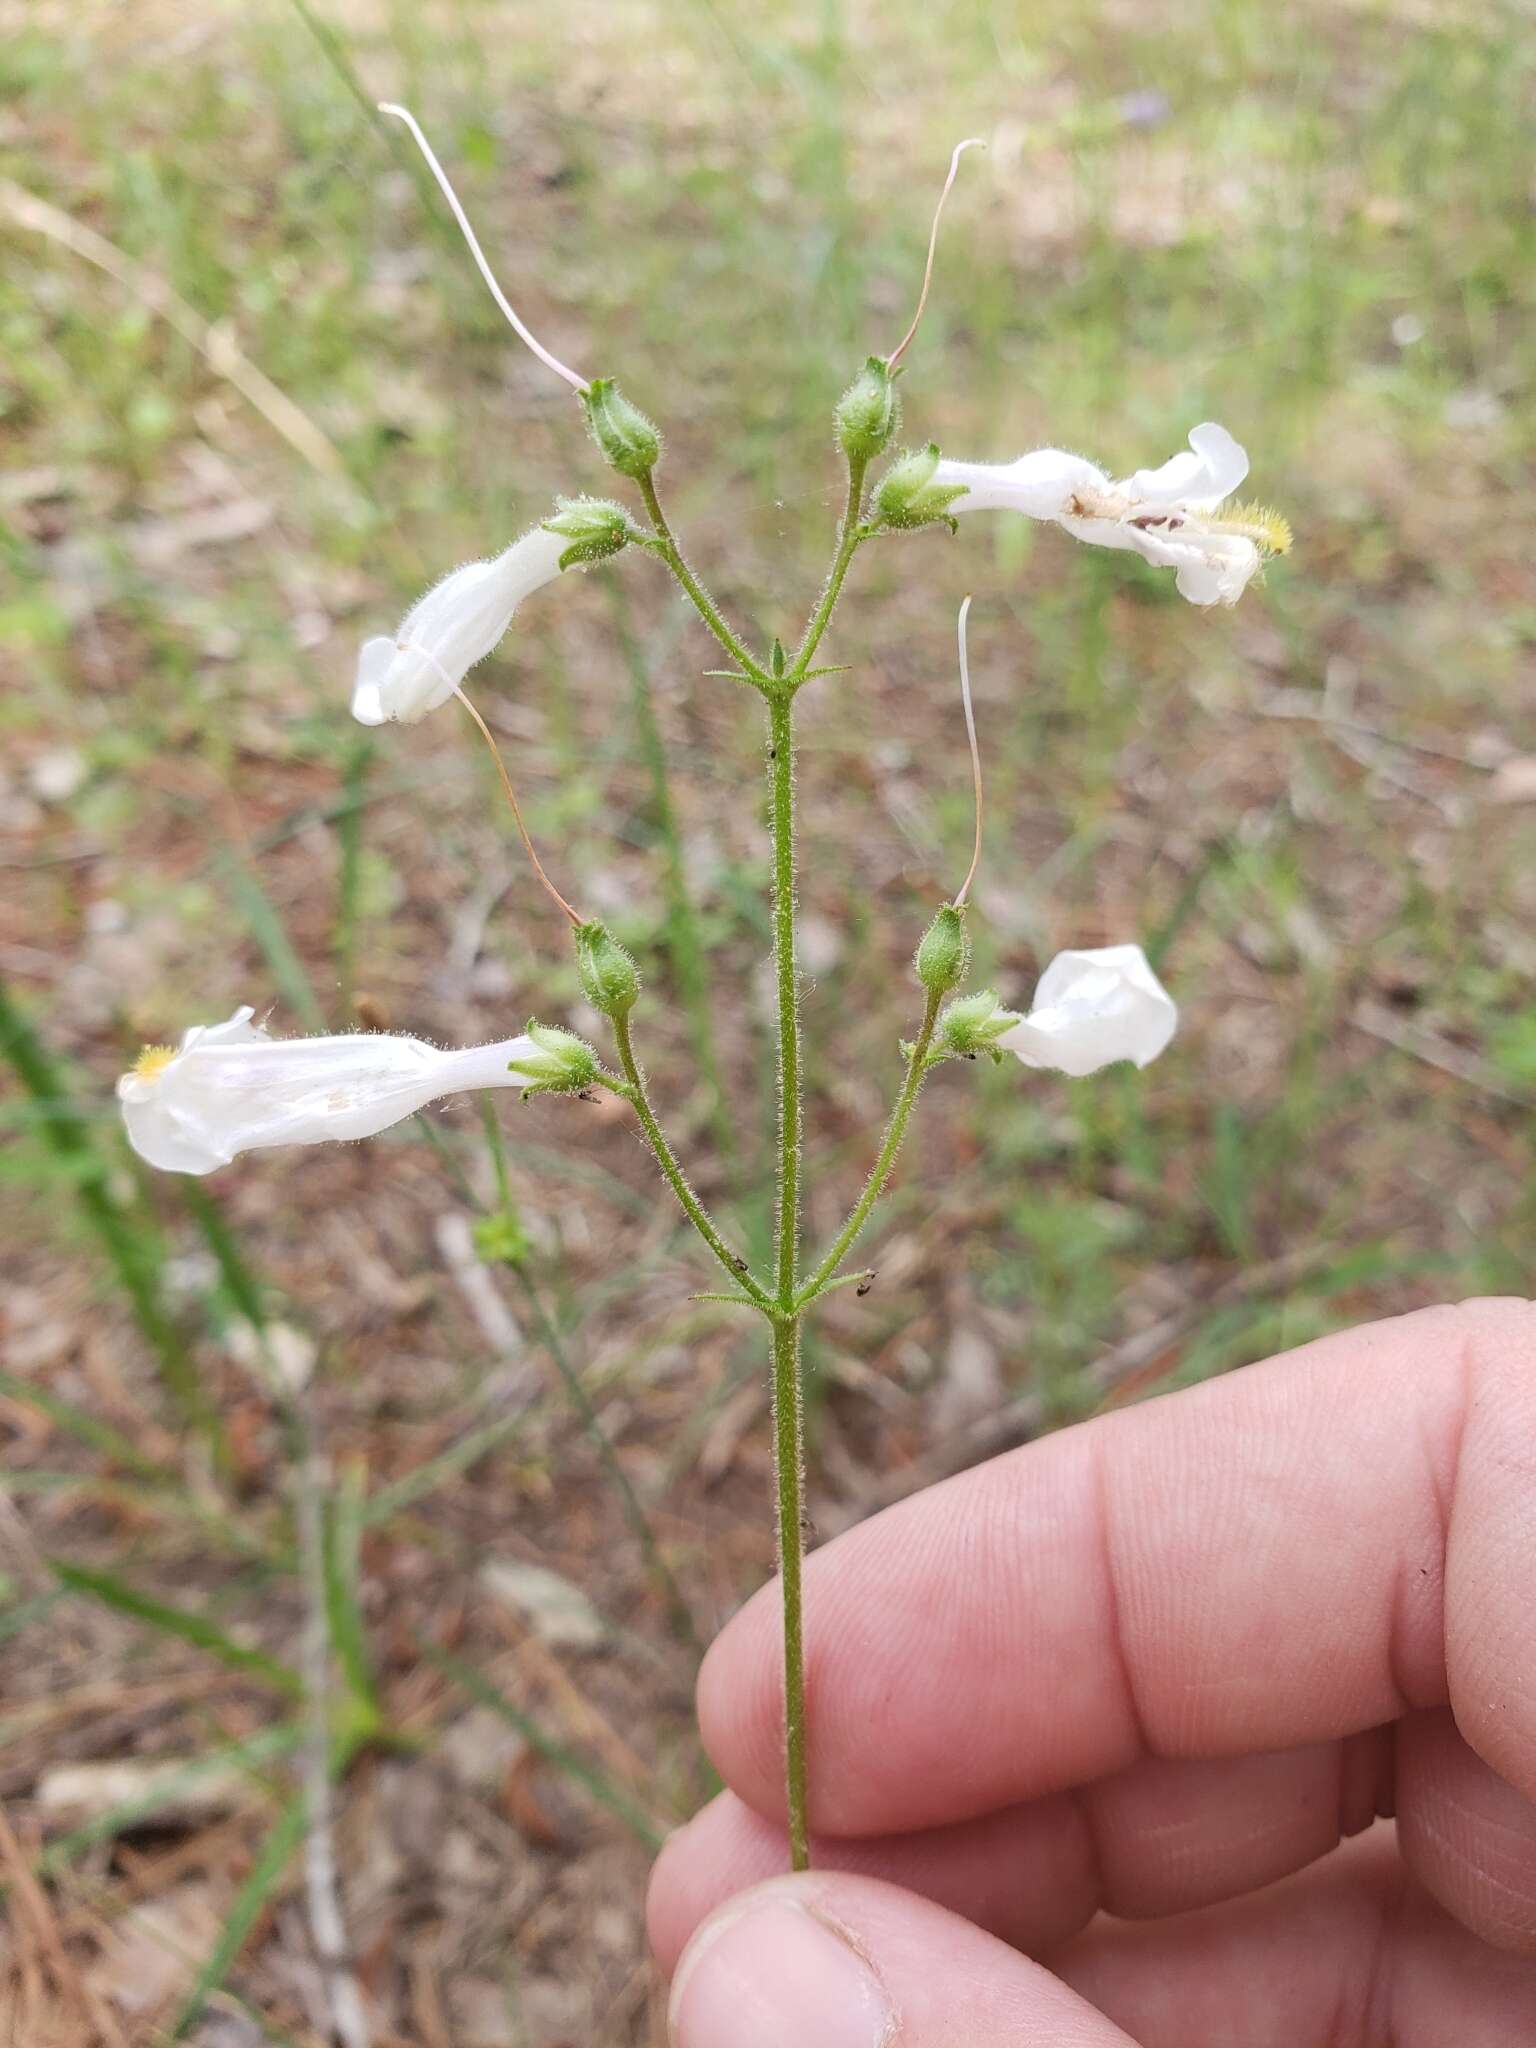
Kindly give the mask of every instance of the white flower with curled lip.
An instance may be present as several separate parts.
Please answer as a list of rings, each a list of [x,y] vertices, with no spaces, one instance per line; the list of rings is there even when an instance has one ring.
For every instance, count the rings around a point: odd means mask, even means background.
[[[524,535],[496,557],[463,565],[441,580],[407,613],[395,635],[368,639],[360,651],[351,704],[353,717],[370,727],[392,720],[415,722],[446,701],[460,687],[468,670],[490,653],[506,633],[518,604],[535,590],[557,577],[572,544],[566,536],[538,527]]]
[[[1036,519],[1054,520],[1079,539],[1111,548],[1135,551],[1156,565],[1175,568],[1178,592],[1195,605],[1234,604],[1265,559],[1291,547],[1290,527],[1281,516],[1260,506],[1226,503],[1248,474],[1248,454],[1222,426],[1208,421],[1190,430],[1190,447],[1157,468],[1114,481],[1087,459],[1056,449],[1035,450],[1006,465],[940,460],[931,480],[935,488],[958,487],[964,492],[947,507],[952,516],[988,509],[1014,509]]]
[[[1117,1061],[1130,1060],[1141,1068],[1157,1057],[1171,1041],[1179,1018],[1176,1005],[1160,983],[1140,945],[1127,944],[1102,948],[1064,951],[1055,956],[1041,977],[1030,1012],[996,1035],[992,1043],[1013,1053],[1027,1066],[1051,1069],[1079,1079]]]
[[[248,1149],[369,1138],[448,1093],[494,1087],[529,1087],[529,1074],[510,1071],[511,1061],[537,1061],[539,1046],[531,1036],[460,1050],[441,1050],[415,1038],[378,1033],[275,1040],[252,1023],[253,1009],[243,1005],[224,1023],[189,1028],[178,1048],[149,1048],[116,1085],[128,1136],[138,1154],[154,1167],[193,1174],[209,1173]]]

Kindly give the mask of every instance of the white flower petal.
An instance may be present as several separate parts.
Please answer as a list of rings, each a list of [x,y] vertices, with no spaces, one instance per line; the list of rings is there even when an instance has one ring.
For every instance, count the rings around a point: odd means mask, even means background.
[[[1192,550],[1192,558],[1179,566],[1175,586],[1186,599],[1198,605],[1235,604],[1262,562],[1259,551],[1252,541],[1239,535],[1209,536],[1198,551]]]
[[[1065,517],[1058,522],[1076,538],[1113,549],[1135,551],[1155,566],[1176,569],[1176,589],[1188,600],[1200,606],[1235,603],[1261,564],[1261,555],[1252,541],[1241,535],[1213,532],[1198,520],[1170,514],[1163,526],[1148,526],[1115,519]]]
[[[996,1041],[1030,1067],[1054,1069],[1077,1079],[1126,1058],[1143,1067],[1165,1050],[1177,1025],[1177,1010],[1138,945],[1121,945],[1108,948],[1064,951],[1056,956],[1042,975],[1031,1012]]]
[[[560,574],[560,558],[570,543],[535,527],[495,558],[463,565],[438,582],[409,610],[392,640],[368,640],[360,654],[352,701],[353,716],[370,725],[390,720],[413,723],[452,697],[471,667],[491,652],[507,631],[517,606],[533,591]]]
[[[352,715],[361,723],[372,726],[384,723],[388,715],[384,708],[383,687],[396,654],[395,642],[385,635],[368,639],[360,650],[351,703]]]
[[[989,509],[1015,510],[1037,519],[1057,518],[1074,491],[1103,489],[1107,483],[1104,473],[1084,458],[1055,449],[1037,449],[1008,464],[970,463],[940,459],[931,482],[937,486],[965,485],[966,495],[954,501],[951,510],[955,515]]]
[[[1138,552],[1147,559],[1166,565],[1165,556],[1155,551],[1160,545],[1155,536],[1148,536],[1143,530],[1130,527],[1115,519],[1065,515],[1058,522],[1066,532],[1083,541],[1114,550]]]
[[[117,1089],[130,1142],[150,1164],[169,1170],[204,1174],[253,1148],[365,1138],[374,1135],[444,1095],[466,1089],[526,1086],[508,1065],[537,1051],[527,1035],[493,1045],[444,1051],[411,1037],[362,1033],[275,1041],[251,1025],[248,1006],[221,1025],[192,1028],[176,1053],[122,1076]]]
[[[1249,467],[1247,453],[1225,429],[1215,422],[1204,422],[1190,431],[1190,451],[1179,452],[1156,470],[1140,470],[1113,487],[1129,499],[1147,506],[1182,506],[1192,509],[1210,509],[1231,494],[1246,478]]]

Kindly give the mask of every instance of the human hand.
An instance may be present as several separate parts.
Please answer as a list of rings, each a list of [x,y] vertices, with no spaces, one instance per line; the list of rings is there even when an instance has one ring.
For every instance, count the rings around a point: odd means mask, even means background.
[[[766,1588],[728,1626],[706,1660],[698,1698],[706,1743],[729,1788],[665,1846],[651,1887],[652,1944],[673,1981],[672,2028],[678,2048],[1484,2048],[1536,2042],[1536,1306],[1498,1300],[1427,1311],[1335,1336],[1240,1374],[1060,1433],[917,1496],[842,1537],[808,1561],[806,1593],[813,1871],[785,1878],[777,1587]]]

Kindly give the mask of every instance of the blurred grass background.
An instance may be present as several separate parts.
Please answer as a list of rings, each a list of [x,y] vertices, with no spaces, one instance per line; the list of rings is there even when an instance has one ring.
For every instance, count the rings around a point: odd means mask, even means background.
[[[904,328],[949,148],[973,132],[904,387],[908,438],[985,460],[1056,442],[1124,471],[1163,460],[1203,417],[1229,425],[1298,543],[1234,615],[1196,613],[1146,566],[1001,517],[866,549],[802,713],[813,1235],[829,1235],[859,1180],[916,1011],[905,960],[967,859],[971,809],[954,682],[953,615],[966,590],[989,791],[977,966],[1016,1001],[1057,946],[1138,936],[1157,949],[1186,1025],[1156,1069],[1081,1083],[946,1070],[867,1243],[878,1286],[828,1303],[809,1351],[816,1523],[826,1533],[924,1479],[1100,1404],[1230,1368],[1354,1317],[1529,1282],[1536,1049],[1536,562],[1534,44],[1516,5],[1176,5],[617,0],[558,12],[506,0],[33,5],[0,38],[0,1415],[10,1507],[0,1524],[0,1783],[22,1860],[45,1865],[57,1958],[20,1911],[0,1940],[1,1996],[35,2042],[320,2040],[286,1772],[301,1602],[289,1484],[305,1430],[326,1447],[329,1604],[347,1722],[338,1826],[344,1900],[382,2039],[487,2048],[652,2038],[639,1909],[646,1841],[708,1790],[688,1722],[692,1650],[648,1543],[706,1635],[768,1568],[766,1434],[756,1333],[687,1297],[705,1279],[621,1113],[561,1102],[503,1109],[505,1187],[533,1253],[514,1273],[468,1219],[504,1193],[473,1104],[364,1148],[256,1155],[202,1189],[139,1174],[118,1140],[110,1083],[138,1048],[251,1001],[285,1031],[381,1022],[459,1043],[582,1012],[563,936],[505,830],[488,770],[453,716],[370,737],[345,716],[355,648],[448,566],[506,543],[562,492],[609,488],[567,393],[501,328],[418,165],[371,100],[404,98],[434,136],[515,302],[562,357],[622,383],[666,427],[669,508],[719,598],[762,639],[794,632],[818,584],[841,494],[827,413],[860,360]],[[638,950],[650,982],[636,1031],[687,1160],[748,1243],[765,1243],[767,877],[758,722],[651,561],[632,559],[535,597],[478,683],[557,881]],[[315,1365],[299,1402],[252,1375],[271,1361]]]

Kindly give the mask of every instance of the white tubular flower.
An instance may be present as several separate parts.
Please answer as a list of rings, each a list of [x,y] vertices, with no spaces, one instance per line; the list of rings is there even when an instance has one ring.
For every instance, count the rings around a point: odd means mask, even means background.
[[[493,559],[469,563],[446,576],[407,613],[394,637],[369,638],[360,652],[351,705],[353,716],[364,725],[417,721],[455,694],[469,669],[491,652],[507,631],[516,607],[533,591],[557,577],[571,544],[565,537],[536,527]]]
[[[1033,1010],[996,1038],[997,1046],[1012,1051],[1026,1066],[1051,1069],[1079,1079],[1115,1062],[1128,1059],[1141,1068],[1157,1057],[1174,1037],[1178,1011],[1138,945],[1128,944],[1097,949],[1063,951],[1052,960],[1038,983]]]
[[[1159,467],[1115,481],[1086,459],[1053,449],[1036,450],[1005,466],[941,460],[931,480],[936,487],[961,485],[966,493],[948,506],[952,516],[983,509],[1013,509],[1038,519],[1053,519],[1080,540],[1137,553],[1155,564],[1176,569],[1176,588],[1190,602],[1203,606],[1235,603],[1264,560],[1291,547],[1290,527],[1281,516],[1260,506],[1225,503],[1249,473],[1248,454],[1222,426],[1208,421],[1190,430],[1190,447]]]
[[[469,1089],[528,1086],[527,1077],[509,1071],[509,1062],[534,1056],[539,1049],[528,1035],[500,1043],[446,1052],[409,1036],[358,1034],[274,1040],[251,1022],[253,1010],[245,1005],[224,1023],[190,1028],[177,1048],[150,1048],[116,1086],[129,1138],[138,1154],[156,1168],[193,1174],[209,1173],[248,1149],[369,1138],[446,1094]]]

